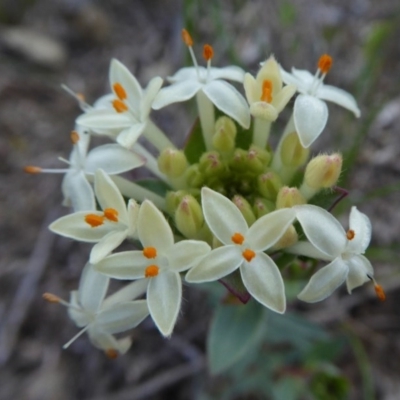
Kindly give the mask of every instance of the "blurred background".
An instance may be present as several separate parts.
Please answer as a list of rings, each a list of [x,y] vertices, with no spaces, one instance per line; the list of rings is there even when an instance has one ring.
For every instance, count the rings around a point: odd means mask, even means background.
[[[253,1],[130,0],[97,1],[83,0],[0,0],[0,382],[0,399],[41,400],[215,399],[254,400],[329,399],[400,400],[400,275],[399,271],[400,195],[400,3],[395,0],[316,1],[312,0]],[[163,339],[149,320],[133,331],[134,343],[128,354],[112,361],[92,347],[84,334],[65,352],[61,346],[78,332],[62,307],[46,303],[41,298],[42,292],[52,292],[66,299],[75,288],[91,247],[52,235],[47,229],[48,223],[67,212],[61,206],[60,175],[25,175],[22,170],[26,164],[60,168],[59,156],[68,157],[71,146],[69,134],[80,111],[75,101],[59,88],[62,83],[83,94],[89,103],[108,91],[108,68],[112,56],[126,64],[144,86],[155,74],[166,78],[190,60],[179,33],[184,26],[190,31],[195,41],[195,52],[200,56],[204,42],[214,45],[214,66],[236,64],[255,74],[259,63],[273,53],[286,70],[293,66],[314,71],[320,54],[329,53],[335,61],[326,81],[354,94],[363,113],[358,121],[348,112],[330,104],[329,124],[312,151],[344,151],[345,166],[340,185],[350,190],[350,195],[336,210],[346,224],[350,205],[354,204],[371,218],[373,229],[372,244],[367,254],[374,266],[377,279],[387,293],[387,302],[378,303],[371,285],[366,285],[349,296],[342,290],[324,302],[312,305],[290,301],[288,317],[267,325],[267,334],[259,344],[261,360],[243,361],[241,370],[230,369],[216,376],[210,374],[206,357],[206,336],[216,299],[202,290],[185,289],[182,312],[171,340]],[[170,106],[155,115],[156,121],[178,144],[182,143],[193,121],[193,110],[185,106]],[[251,335],[244,326],[243,335]]]

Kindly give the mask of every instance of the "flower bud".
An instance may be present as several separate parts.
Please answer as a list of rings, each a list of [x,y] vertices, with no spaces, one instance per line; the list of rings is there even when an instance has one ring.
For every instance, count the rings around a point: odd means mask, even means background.
[[[300,192],[298,188],[294,187],[291,188],[286,186],[281,188],[277,196],[276,203],[276,208],[279,209],[286,208],[290,208],[296,205],[306,204],[307,202],[306,200]]]
[[[173,215],[183,198],[187,193],[186,191],[180,190],[178,191],[171,191],[167,192],[165,199],[166,201],[166,209],[169,214]]]
[[[191,195],[187,195],[183,197],[175,213],[175,222],[178,229],[185,237],[190,238],[195,238],[197,234],[203,226],[204,220],[202,209],[198,201]]]
[[[271,156],[269,152],[257,146],[252,145],[249,150],[247,154],[247,165],[250,171],[257,173],[260,173],[264,171],[266,167],[269,163],[271,159]]]
[[[270,171],[258,176],[257,185],[259,191],[262,196],[269,200],[275,201],[278,193],[280,189],[283,185],[281,179],[274,171]]]
[[[194,164],[187,168],[185,175],[186,181],[189,187],[194,187],[199,188],[203,186],[205,178],[203,174],[201,172],[198,164]]]
[[[286,136],[282,142],[280,149],[280,155],[282,162],[286,167],[297,168],[303,165],[307,160],[310,152],[309,148],[304,148],[301,144],[298,136],[296,132],[292,132]]]
[[[223,153],[229,152],[233,150],[235,146],[235,142],[236,134],[237,130],[234,122],[230,118],[226,116],[222,116],[216,121],[215,126],[215,133],[212,139],[212,143],[214,148],[219,151]]]
[[[203,154],[200,159],[199,164],[199,170],[207,177],[222,177],[226,170],[225,164],[221,161],[219,153],[214,151],[210,151]]]
[[[249,226],[251,226],[256,220],[254,213],[250,204],[245,198],[239,195],[235,195],[232,201],[238,208],[242,214],[246,221]]]
[[[298,235],[293,225],[291,225],[286,231],[276,244],[272,247],[272,250],[275,251],[292,246],[293,245],[298,241]]]
[[[160,171],[166,175],[171,178],[177,178],[181,176],[186,170],[188,166],[188,162],[185,155],[183,151],[178,150],[170,148],[167,148],[162,151],[158,158],[158,166]]]
[[[246,172],[248,168],[247,163],[247,157],[248,153],[247,151],[240,148],[236,148],[233,155],[232,156],[229,163],[230,168],[234,171],[241,172]]]
[[[271,201],[262,198],[258,198],[254,201],[253,210],[253,211],[257,219],[258,219],[267,214],[275,210],[275,204]]]

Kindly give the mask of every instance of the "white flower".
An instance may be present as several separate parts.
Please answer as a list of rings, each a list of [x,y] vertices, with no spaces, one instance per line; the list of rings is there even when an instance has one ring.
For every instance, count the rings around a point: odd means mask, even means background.
[[[149,314],[148,308],[146,300],[129,301],[133,298],[137,297],[144,293],[145,289],[141,282],[135,282],[136,288],[131,284],[129,288],[125,288],[106,299],[105,298],[109,283],[109,278],[95,271],[91,265],[87,264],[84,269],[81,277],[78,291],[72,291],[69,304],[56,296],[49,294],[45,294],[44,298],[51,302],[60,303],[68,307],[68,313],[78,327],[83,328],[77,335],[64,345],[65,349],[82,334],[87,331],[90,339],[94,346],[103,350],[111,357],[115,357],[118,353],[123,354],[129,349],[131,342],[130,338],[117,339],[112,335],[123,332],[135,327],[146,318]]]
[[[111,101],[113,108],[107,108],[103,105],[110,100],[110,96],[103,97],[93,110],[88,110],[77,119],[77,123],[94,131],[102,134],[109,131],[123,147],[130,148],[134,145],[139,137],[149,125],[149,115],[151,110],[151,106],[155,97],[162,85],[163,81],[161,77],[156,77],[151,80],[144,91],[136,79],[123,64],[114,59],[111,62],[109,75],[110,83],[114,95]]]
[[[286,302],[284,290],[284,284],[279,270],[274,262],[264,251],[273,246],[282,236],[293,222],[295,217],[295,211],[289,208],[276,211],[268,214],[259,219],[249,228],[244,218],[237,207],[228,199],[224,196],[207,188],[202,188],[202,203],[204,216],[210,229],[223,246],[215,249],[198,264],[187,273],[186,278],[187,282],[201,283],[220,279],[239,268],[244,285],[251,295],[263,305],[279,313],[284,313],[286,306]]]
[[[143,251],[131,251],[114,254],[103,260],[95,266],[96,270],[116,279],[148,279],[147,299],[151,316],[158,328],[164,336],[168,336],[172,333],[180,308],[182,292],[180,272],[184,271],[199,262],[202,257],[210,251],[210,247],[204,242],[192,240],[184,240],[175,244],[172,231],[163,214],[149,201],[144,201],[140,208],[138,219],[138,235],[143,247]]]
[[[371,264],[363,255],[370,242],[371,236],[371,226],[370,221],[366,215],[358,211],[356,207],[352,207],[349,220],[349,230],[346,232],[338,221],[327,211],[319,207],[311,205],[294,206],[297,218],[300,223],[307,238],[310,242],[299,242],[287,250],[293,253],[317,258],[331,262],[313,275],[307,285],[298,296],[299,299],[308,302],[316,302],[325,299],[338,287],[346,281],[349,294],[355,288],[373,278],[373,269]]]
[[[132,199],[126,205],[123,197],[113,181],[104,171],[99,169],[95,174],[95,189],[96,197],[103,211],[96,211],[94,207],[90,212],[86,211],[78,212],[62,217],[52,223],[48,228],[58,234],[80,241],[97,243],[92,249],[90,257],[90,262],[94,264],[98,262],[109,254],[127,238],[135,238],[138,211],[139,207],[136,202]]]
[[[302,145],[307,148],[316,140],[324,128],[328,118],[328,109],[324,100],[333,102],[353,112],[356,117],[360,117],[360,111],[353,96],[344,90],[328,85],[324,85],[323,81],[332,64],[332,58],[326,54],[320,57],[318,65],[318,69],[314,77],[309,71],[292,68],[292,73],[287,72],[281,68],[281,72],[283,80],[286,84],[292,84],[296,86],[299,93],[295,101],[294,110],[294,123]]]

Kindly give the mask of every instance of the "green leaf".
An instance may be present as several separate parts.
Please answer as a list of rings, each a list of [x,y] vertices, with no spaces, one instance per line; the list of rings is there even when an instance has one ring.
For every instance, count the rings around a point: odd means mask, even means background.
[[[135,183],[163,197],[165,197],[167,191],[171,190],[171,189],[168,185],[161,181],[153,179],[142,179],[144,180],[135,181]]]
[[[241,360],[251,349],[257,346],[263,335],[265,327],[265,315],[264,308],[258,303],[254,301],[250,301],[247,305],[232,305],[220,304],[217,308],[212,321],[208,338],[207,347],[209,367],[212,374],[217,374],[222,372]]]
[[[186,156],[189,163],[194,164],[198,162],[201,156],[206,150],[206,148],[199,119],[197,119],[192,128],[192,129],[184,146],[184,152]]]

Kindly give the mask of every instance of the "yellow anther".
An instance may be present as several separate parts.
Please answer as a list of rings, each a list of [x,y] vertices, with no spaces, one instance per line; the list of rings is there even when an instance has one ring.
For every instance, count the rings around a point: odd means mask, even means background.
[[[127,111],[128,109],[127,105],[121,100],[117,99],[116,99],[114,100],[113,100],[112,104],[115,110],[119,113],[121,113]]]
[[[214,55],[213,47],[211,45],[207,44],[205,44],[203,48],[203,56],[206,61],[208,61],[212,59]]]
[[[271,103],[272,101],[272,91],[273,87],[272,86],[272,82],[269,80],[264,80],[262,86],[262,92],[260,100],[264,102]]]
[[[103,210],[104,214],[104,217],[109,220],[111,221],[118,222],[118,211],[113,208],[107,208]]]
[[[239,233],[235,233],[231,238],[232,242],[236,244],[240,245],[244,242],[244,238],[245,239],[243,235]]]
[[[76,145],[74,144],[78,143],[79,139],[80,139],[79,135],[77,131],[73,130],[70,134],[70,137],[72,144]]]
[[[146,258],[151,259],[156,258],[157,254],[157,252],[156,248],[152,247],[145,247],[143,250],[143,254]]]
[[[332,57],[327,54],[323,54],[320,58],[318,62],[318,68],[323,74],[327,74],[331,68],[332,66],[333,61]]]
[[[42,168],[35,166],[25,166],[24,168],[24,172],[31,174],[37,174],[42,172]]]
[[[355,235],[355,231],[350,229],[349,229],[346,234],[347,239],[350,240],[354,239]]]
[[[47,292],[42,295],[43,299],[51,303],[59,303],[61,299],[57,296],[53,294]]]
[[[191,36],[187,30],[186,29],[182,29],[181,33],[183,42],[189,47],[192,47],[193,45],[193,40]]]
[[[89,224],[92,228],[97,227],[103,224],[104,222],[104,218],[105,217],[94,214],[87,214],[85,217],[85,222]]]
[[[246,260],[246,261],[250,262],[256,255],[256,254],[253,250],[249,249],[247,249],[243,251],[242,255]]]
[[[375,284],[374,286],[376,294],[379,300],[383,302],[384,301],[386,300],[386,295],[381,285],[380,285],[376,283]]]
[[[155,265],[151,265],[147,267],[146,266],[145,273],[145,277],[148,278],[154,277],[158,275],[159,271],[159,267]]]
[[[127,99],[127,94],[125,90],[121,84],[117,82],[118,83],[113,84],[113,89],[119,100],[123,101],[123,100]]]
[[[109,349],[105,350],[105,355],[110,359],[116,359],[119,355],[118,351],[114,349]]]

